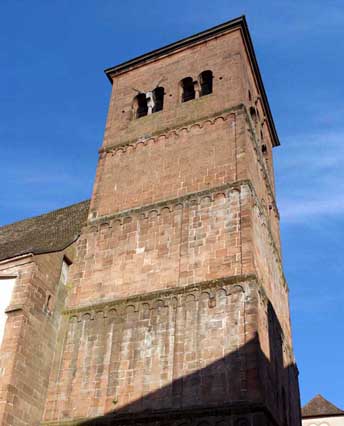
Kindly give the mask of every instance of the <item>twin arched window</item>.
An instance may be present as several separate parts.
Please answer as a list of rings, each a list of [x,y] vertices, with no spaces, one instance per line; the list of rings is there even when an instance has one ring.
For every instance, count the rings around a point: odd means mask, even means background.
[[[199,76],[197,81],[193,81],[192,77],[187,77],[182,80],[181,83],[182,92],[181,99],[182,102],[186,102],[193,99],[210,94],[212,93],[213,89],[213,74],[211,70],[207,70],[202,72]]]
[[[263,127],[264,123],[261,123],[259,112],[255,107],[251,106],[249,109],[250,116],[256,133],[258,136],[258,131],[260,135],[261,148],[262,152],[265,156],[268,154],[268,150],[267,145],[264,141],[264,129]]]
[[[213,72],[207,69],[200,74],[197,81],[193,81],[192,77],[185,77],[180,83],[182,91],[181,100],[183,103],[193,99],[211,94],[213,90]],[[139,93],[134,99],[133,105],[134,115],[135,118],[139,118],[163,110],[164,102],[164,88],[159,86],[152,91],[145,93]]]
[[[135,115],[135,118],[139,118],[162,110],[164,101],[164,88],[159,86],[154,89],[153,91],[145,93],[140,93],[135,97],[133,106]]]

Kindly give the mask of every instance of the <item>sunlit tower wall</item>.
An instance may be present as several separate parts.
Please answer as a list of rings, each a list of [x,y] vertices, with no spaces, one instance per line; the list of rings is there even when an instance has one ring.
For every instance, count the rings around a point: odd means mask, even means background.
[[[244,426],[269,425],[298,426],[300,422],[298,375],[293,354],[289,312],[288,289],[283,273],[280,247],[279,216],[275,195],[272,151],[279,142],[245,19],[241,17],[106,70],[112,91],[103,144],[99,151],[99,159],[88,220],[78,241],[76,259],[71,268],[72,288],[65,311],[59,339],[59,349],[53,361],[43,425],[95,424],[136,424],[174,426],[223,425]]]

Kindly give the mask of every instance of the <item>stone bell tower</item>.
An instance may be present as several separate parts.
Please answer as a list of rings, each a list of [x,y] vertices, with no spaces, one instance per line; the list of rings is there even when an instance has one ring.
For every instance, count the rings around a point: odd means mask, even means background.
[[[219,425],[244,426],[269,425],[298,426],[300,422],[298,375],[292,348],[287,284],[283,274],[280,249],[279,216],[275,198],[272,152],[279,142],[245,19],[241,17],[106,70],[106,75],[113,86],[104,139],[101,149],[88,220],[77,244],[77,255],[71,270],[72,289],[69,295],[59,339],[59,350],[53,362],[43,425],[117,425],[212,426]]]

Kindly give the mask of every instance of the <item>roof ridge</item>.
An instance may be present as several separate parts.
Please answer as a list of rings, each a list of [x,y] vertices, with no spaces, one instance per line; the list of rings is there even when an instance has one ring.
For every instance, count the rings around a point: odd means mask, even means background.
[[[51,210],[45,213],[43,213],[36,215],[23,219],[3,225],[0,225],[0,229],[1,231],[8,227],[12,226],[13,225],[17,225],[24,222],[27,222],[33,219],[38,219],[51,214],[63,211],[63,210],[68,209],[81,204],[85,204],[91,201],[90,199],[86,199],[86,200],[81,201],[57,209]]]

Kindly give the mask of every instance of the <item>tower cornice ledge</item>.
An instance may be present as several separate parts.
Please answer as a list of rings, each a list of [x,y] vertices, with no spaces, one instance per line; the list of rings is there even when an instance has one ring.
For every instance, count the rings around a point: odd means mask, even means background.
[[[245,16],[241,16],[237,18],[226,22],[206,30],[180,40],[127,61],[115,66],[108,68],[104,71],[112,85],[114,76],[121,74],[155,61],[167,56],[174,54],[179,51],[190,48],[190,46],[199,44],[235,30],[240,30],[245,46],[252,70],[258,86],[266,112],[267,118],[273,134],[273,145],[277,147],[280,143],[269,104],[265,89],[259,68],[252,41]]]
[[[258,208],[261,215],[264,217],[273,251],[277,258],[280,268],[284,283],[287,289],[286,280],[282,268],[282,261],[273,236],[269,221],[258,197],[252,182],[249,180],[240,180],[235,182],[229,183],[197,192],[190,193],[176,198],[164,200],[156,203],[144,205],[143,206],[120,211],[113,214],[100,217],[88,220],[88,224],[84,229],[85,232],[99,232],[104,226],[111,227],[113,222],[119,221],[121,225],[127,220],[132,220],[132,216],[138,215],[142,215],[143,218],[147,218],[150,212],[156,212],[158,216],[163,208],[168,208],[172,212],[174,206],[187,203],[199,204],[203,198],[210,197],[213,202],[215,195],[217,194],[227,192],[226,197],[232,190],[240,191],[242,186],[247,186],[251,193],[255,204]],[[276,212],[278,213],[277,206],[275,205]]]
[[[186,295],[193,292],[199,293],[203,290],[210,290],[225,286],[231,286],[236,287],[236,291],[245,292],[243,286],[239,285],[248,282],[254,282],[261,286],[256,275],[257,274],[243,274],[241,275],[233,275],[226,277],[189,284],[185,286],[173,287],[151,292],[143,293],[124,298],[113,299],[101,302],[97,302],[86,305],[71,307],[63,311],[63,314],[71,317],[80,314],[89,313],[92,320],[95,313],[101,310],[104,310],[104,316],[107,316],[106,312],[113,307],[124,307],[124,306],[151,300],[161,299],[163,301],[172,296],[181,295]],[[234,292],[230,292],[231,295]]]
[[[154,141],[160,137],[164,137],[167,139],[172,135],[178,135],[180,131],[185,130],[190,131],[193,125],[197,125],[201,127],[209,120],[213,125],[217,119],[220,118],[226,120],[234,113],[242,112],[248,114],[247,108],[245,104],[241,103],[232,107],[223,109],[212,114],[208,114],[192,120],[188,120],[178,123],[178,126],[171,126],[165,127],[144,137],[138,139],[136,138],[120,143],[112,143],[111,145],[102,147],[99,150],[99,154],[102,155],[109,153],[125,152],[126,148],[130,146],[134,148],[140,144],[146,145],[150,141]],[[204,99],[200,98],[195,101],[201,101]],[[149,119],[151,116],[147,116]]]
[[[122,210],[109,215],[106,215],[95,218],[88,218],[88,226],[95,226],[109,221],[128,217],[142,213],[146,217],[145,213],[156,209],[159,215],[161,208],[170,207],[189,201],[198,204],[204,197],[212,195],[213,196],[220,192],[234,190],[240,190],[240,186],[247,185],[255,192],[252,184],[250,180],[239,180],[234,182],[228,183],[215,187],[195,192],[188,193],[178,197],[166,199],[155,203],[146,204],[139,207],[134,207],[126,210]]]
[[[180,124],[178,127],[167,127],[151,134],[144,138],[129,140],[120,144],[113,144],[109,146],[102,147],[99,151],[100,158],[109,154],[114,155],[121,153],[126,153],[129,147],[135,150],[140,145],[146,146],[151,142],[155,143],[160,138],[168,139],[171,135],[178,136],[180,132],[184,130],[191,131],[194,126],[202,128],[207,122],[213,125],[219,120],[227,120],[235,115],[244,114],[249,127],[251,135],[251,139],[257,159],[259,163],[265,184],[271,200],[272,205],[277,216],[279,218],[279,214],[271,183],[267,169],[258,144],[257,137],[248,109],[247,105],[241,103],[237,105],[217,112],[213,114],[203,116],[195,120],[190,120]]]

